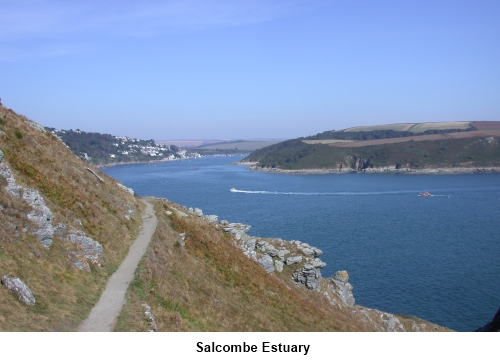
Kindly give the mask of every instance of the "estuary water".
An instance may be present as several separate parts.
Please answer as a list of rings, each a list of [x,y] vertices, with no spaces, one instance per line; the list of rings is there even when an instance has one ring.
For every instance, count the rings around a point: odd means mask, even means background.
[[[273,174],[249,171],[247,166],[231,165],[243,156],[228,156],[149,164],[135,164],[105,168],[103,171],[134,190],[138,195],[163,197],[185,206],[201,208],[205,214],[217,214],[220,219],[252,225],[249,235],[304,241],[323,250],[324,254],[320,258],[328,264],[322,271],[323,277],[329,277],[339,270],[348,270],[356,304],[392,313],[412,315],[460,331],[471,331],[489,322],[500,306],[500,174],[431,175],[377,174],[341,174],[305,175]],[[418,192],[429,191],[433,197],[419,197]]]

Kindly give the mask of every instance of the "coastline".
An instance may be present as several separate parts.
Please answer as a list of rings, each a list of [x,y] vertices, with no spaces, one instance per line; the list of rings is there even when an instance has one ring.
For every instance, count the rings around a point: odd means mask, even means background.
[[[463,167],[441,168],[429,168],[421,169],[401,168],[397,169],[393,166],[378,168],[367,168],[362,170],[346,169],[308,169],[286,170],[275,168],[257,168],[253,165],[248,169],[252,171],[285,174],[336,174],[359,173],[387,173],[410,174],[462,174],[485,173],[500,173],[500,167]]]
[[[97,165],[89,164],[99,169],[121,165],[142,164],[160,163],[165,162],[172,162],[196,159],[207,157],[225,157],[229,155],[223,154],[215,154],[211,155],[201,155],[197,157],[190,157],[171,159],[154,160],[146,161],[139,161],[119,162],[103,164]],[[257,164],[255,162],[246,162],[242,163],[236,162],[232,164],[251,165]]]
[[[100,169],[121,165],[142,164],[146,164],[157,163],[166,162],[179,161],[188,159],[192,159],[190,158],[185,158],[185,159],[165,160],[161,160],[141,161],[119,162],[103,164],[98,165],[90,164],[91,165],[98,169]]]

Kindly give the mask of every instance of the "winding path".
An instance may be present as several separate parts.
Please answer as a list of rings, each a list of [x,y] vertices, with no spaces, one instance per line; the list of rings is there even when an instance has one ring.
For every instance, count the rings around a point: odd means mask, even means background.
[[[158,220],[154,212],[152,204],[148,201],[144,200],[146,204],[146,209],[143,215],[143,225],[139,235],[131,246],[127,255],[117,271],[111,276],[97,304],[94,306],[86,320],[84,320],[77,330],[80,332],[108,332],[113,331],[119,314],[126,301],[125,294],[130,282],[132,281],[136,269],[140,260],[144,254],[158,224]]]

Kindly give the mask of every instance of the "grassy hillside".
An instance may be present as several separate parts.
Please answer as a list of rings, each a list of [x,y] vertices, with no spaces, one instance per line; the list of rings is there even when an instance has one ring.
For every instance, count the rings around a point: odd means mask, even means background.
[[[223,154],[227,155],[234,154],[246,154],[261,148],[274,144],[278,143],[280,141],[255,141],[235,140],[237,141],[218,142],[199,146],[191,148],[188,148],[188,151],[198,153],[202,155],[218,155]]]
[[[114,163],[146,162],[179,159],[199,156],[188,154],[183,150],[176,146],[162,145],[156,144],[154,140],[142,140],[140,139],[93,132],[87,132],[78,130],[57,130],[46,126],[47,130],[62,140],[70,149],[75,154],[88,163],[96,165],[102,165]]]
[[[382,130],[351,132],[327,132],[314,136],[287,141],[253,152],[243,161],[258,162],[258,166],[264,168],[277,168],[285,170],[310,169],[355,169],[378,168],[392,166],[396,168],[418,168],[481,167],[500,167],[500,151],[499,144],[500,136],[497,130],[467,131],[456,133],[448,133],[453,129],[449,129],[445,132],[441,130],[435,134],[419,135],[406,135],[404,131]],[[337,137],[342,140],[348,140],[351,142],[340,142],[330,137]],[[399,135],[395,138],[388,137],[395,134]]]
[[[52,225],[62,224],[68,230],[78,230],[102,244],[104,252],[100,267],[91,264],[91,271],[78,270],[71,262],[70,251],[78,252],[76,245],[54,235],[52,244],[49,248],[43,247],[34,233],[38,226],[26,216],[32,209],[25,201],[7,192],[7,180],[0,175],[0,277],[7,274],[19,278],[27,284],[36,299],[36,306],[30,307],[19,301],[14,293],[0,286],[0,331],[60,331],[73,330],[84,319],[99,296],[108,278],[121,262],[141,223],[140,212],[142,204],[127,192],[118,187],[116,181],[102,174],[102,181],[87,170],[89,166],[73,154],[59,139],[36,124],[6,108],[0,106],[0,149],[5,156],[0,165],[10,168],[17,184],[25,189],[37,189],[53,216]],[[135,216],[125,218],[135,209]]]

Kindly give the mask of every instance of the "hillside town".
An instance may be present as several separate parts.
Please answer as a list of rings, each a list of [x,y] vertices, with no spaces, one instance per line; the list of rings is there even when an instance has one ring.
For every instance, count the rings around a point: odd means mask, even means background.
[[[92,132],[87,132],[79,130],[60,130],[53,128],[47,128],[51,133],[63,141],[65,145],[81,158],[87,162],[96,165],[101,165],[115,163],[144,162],[157,161],[167,161],[201,157],[200,153],[189,152],[174,145],[166,145],[158,144],[153,140],[144,140],[123,136],[117,136]]]

